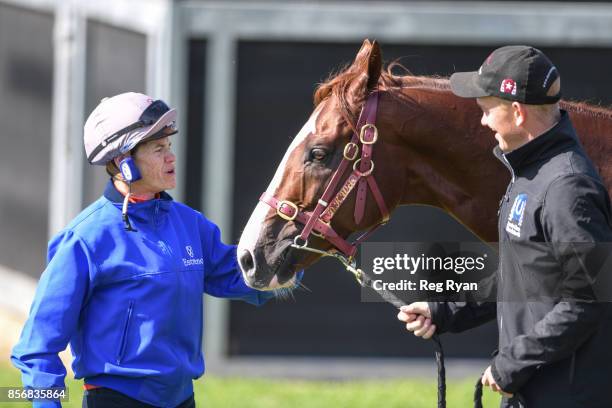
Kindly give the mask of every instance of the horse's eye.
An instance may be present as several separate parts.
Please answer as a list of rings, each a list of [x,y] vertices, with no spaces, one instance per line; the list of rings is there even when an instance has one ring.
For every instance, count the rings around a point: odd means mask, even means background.
[[[315,148],[311,150],[310,155],[310,159],[313,161],[319,162],[323,162],[326,158],[327,156],[327,152],[323,149],[319,148]]]

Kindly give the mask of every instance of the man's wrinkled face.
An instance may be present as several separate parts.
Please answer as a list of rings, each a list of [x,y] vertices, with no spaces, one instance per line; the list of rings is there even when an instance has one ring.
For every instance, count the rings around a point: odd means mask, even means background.
[[[495,137],[498,142],[500,149],[504,152],[509,152],[524,143],[524,135],[522,131],[516,124],[516,120],[515,111],[511,102],[508,102],[498,98],[492,97],[484,97],[482,98],[477,98],[477,103],[483,112],[481,120],[482,125],[489,128],[495,132]]]
[[[146,142],[139,146],[134,156],[135,162],[143,178],[135,183],[140,191],[156,193],[166,190],[173,189],[176,185],[175,163],[176,159],[175,155],[172,151],[170,137],[165,137],[151,141]]]

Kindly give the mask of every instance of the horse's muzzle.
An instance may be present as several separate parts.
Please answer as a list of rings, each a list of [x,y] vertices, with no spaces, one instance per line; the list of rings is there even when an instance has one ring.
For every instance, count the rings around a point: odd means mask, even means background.
[[[293,278],[294,274],[292,266],[295,261],[288,243],[280,247],[276,246],[276,250],[267,255],[275,261],[269,263],[263,251],[252,250],[244,248],[239,250],[238,257],[238,262],[243,274],[246,285],[256,289],[275,289],[283,286]]]

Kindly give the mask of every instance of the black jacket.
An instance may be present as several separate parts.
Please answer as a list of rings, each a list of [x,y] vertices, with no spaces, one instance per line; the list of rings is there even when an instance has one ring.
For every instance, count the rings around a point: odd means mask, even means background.
[[[583,151],[566,112],[562,112],[561,121],[547,132],[504,156],[497,146],[493,153],[511,170],[512,180],[500,204],[499,214],[499,266],[496,277],[497,303],[430,303],[432,318],[440,333],[445,331],[460,332],[497,317],[499,332],[499,351],[492,361],[492,373],[499,386],[506,391],[517,394],[527,408],[542,407],[612,407],[612,316],[608,301],[612,300],[608,285],[598,283],[608,280],[612,272],[605,269],[606,243],[612,242],[612,215],[609,195],[592,163]]]

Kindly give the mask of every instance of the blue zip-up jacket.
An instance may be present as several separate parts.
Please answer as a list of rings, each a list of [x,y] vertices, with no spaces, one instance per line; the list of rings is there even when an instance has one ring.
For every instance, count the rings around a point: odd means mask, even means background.
[[[11,357],[13,364],[21,370],[24,387],[40,388],[63,387],[66,371],[57,354],[70,343],[74,359],[72,366],[77,379],[84,378],[86,383],[110,388],[149,404],[166,407],[175,407],[193,394],[192,380],[205,373],[201,342],[203,327],[203,292],[218,297],[239,299],[258,305],[273,297],[272,292],[257,291],[246,286],[237,265],[235,247],[222,244],[218,228],[198,212],[173,200],[168,194],[162,192],[159,199],[129,205],[129,217],[136,232],[125,231],[121,216],[121,204],[123,197],[110,181],[103,196],[84,210],[62,231],[50,241],[48,249],[48,264],[40,280],[27,322]],[[60,402],[34,401],[34,407],[59,407]]]

